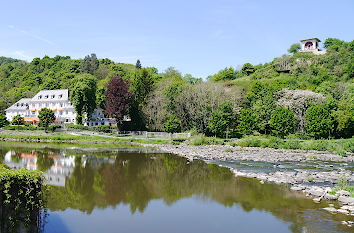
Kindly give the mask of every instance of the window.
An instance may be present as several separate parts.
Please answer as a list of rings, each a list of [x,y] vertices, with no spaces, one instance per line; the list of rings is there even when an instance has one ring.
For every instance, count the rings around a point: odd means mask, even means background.
[[[40,95],[39,94],[38,99],[42,99],[42,95]]]
[[[54,99],[55,97],[55,95],[51,95],[51,99]]]
[[[44,95],[46,96],[43,98],[48,99],[48,95]]]
[[[61,94],[57,97],[60,99],[61,99],[63,95]]]

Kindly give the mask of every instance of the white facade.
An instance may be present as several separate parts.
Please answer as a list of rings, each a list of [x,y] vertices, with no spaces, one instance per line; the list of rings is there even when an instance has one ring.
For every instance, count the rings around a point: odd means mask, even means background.
[[[56,117],[55,123],[60,124],[71,123],[75,123],[76,117],[76,113],[73,105],[69,99],[69,89],[62,89],[60,90],[43,90],[39,92],[32,98],[24,98],[20,100],[14,104],[10,107],[6,109],[6,115],[7,119],[11,122],[14,116],[19,115],[24,118],[24,120],[28,122],[32,122],[36,124],[39,120],[38,116],[39,112],[42,108],[46,108],[51,109],[54,113]],[[86,116],[84,119],[84,124],[88,126],[103,125],[114,125],[115,123],[114,119],[104,117],[104,113],[102,109],[98,108],[94,110],[94,111],[89,121]]]
[[[56,117],[56,123],[62,124],[65,123],[75,123],[76,114],[73,105],[69,99],[69,93],[68,89],[63,89],[61,90],[44,90],[37,93],[33,98],[29,99],[28,98],[22,99],[7,109],[6,110],[6,116],[9,121],[12,121],[13,117],[17,115],[21,115],[27,121],[31,121],[35,123],[39,121],[38,116],[39,112],[42,108],[46,108],[51,109],[54,113]]]
[[[311,38],[309,39],[301,40],[300,42],[302,43],[300,52],[311,52],[317,55],[325,54],[327,52],[325,51],[321,51],[319,48],[319,42],[322,42],[317,38]]]

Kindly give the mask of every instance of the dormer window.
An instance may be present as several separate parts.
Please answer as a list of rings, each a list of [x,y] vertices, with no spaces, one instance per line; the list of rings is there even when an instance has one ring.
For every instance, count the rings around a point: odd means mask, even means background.
[[[19,103],[17,103],[16,106],[19,107]]]
[[[48,95],[44,95],[46,96],[43,98],[48,99]]]
[[[40,95],[39,94],[38,99],[42,99],[42,95]]]
[[[51,98],[54,99],[55,97],[55,95],[52,95]]]
[[[61,94],[57,97],[60,99],[61,99],[63,95]]]

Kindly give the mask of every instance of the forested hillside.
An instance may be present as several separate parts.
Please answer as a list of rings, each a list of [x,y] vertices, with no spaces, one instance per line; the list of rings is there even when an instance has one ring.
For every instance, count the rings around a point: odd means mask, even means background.
[[[235,137],[252,134],[270,134],[282,137],[295,133],[316,138],[341,137],[353,137],[354,127],[354,41],[348,42],[330,38],[323,43],[327,51],[323,56],[289,50],[294,54],[281,56],[266,64],[253,65],[246,62],[239,71],[229,66],[203,81],[187,74],[183,76],[177,69],[169,68],[160,74],[155,67],[143,67],[139,60],[135,65],[114,62],[108,59],[97,59],[95,53],[78,60],[60,56],[36,58],[30,63],[10,58],[0,57],[0,110],[2,111],[21,98],[34,96],[39,90],[69,88],[72,93],[85,92],[79,87],[91,88],[91,94],[97,105],[106,109],[106,89],[112,87],[118,88],[126,83],[129,88],[129,106],[126,112],[132,119],[132,124],[122,126],[126,129],[144,129],[170,132],[191,131],[223,137],[227,134]],[[117,74],[126,82],[111,84],[111,77],[119,78]],[[76,106],[80,100],[71,99]]]

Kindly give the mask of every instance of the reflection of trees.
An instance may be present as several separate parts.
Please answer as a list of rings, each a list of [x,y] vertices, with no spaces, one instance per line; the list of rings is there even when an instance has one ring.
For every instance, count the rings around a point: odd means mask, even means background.
[[[48,199],[48,206],[51,211],[64,210],[68,208],[77,209],[90,214],[94,208],[105,208],[109,206],[115,206],[122,203],[130,205],[131,213],[143,212],[152,199],[163,199],[168,206],[180,199],[195,196],[202,199],[210,199],[223,205],[229,207],[236,205],[240,206],[245,211],[250,211],[254,209],[270,212],[279,218],[292,223],[289,228],[294,232],[301,232],[305,223],[302,213],[310,209],[315,209],[320,207],[309,199],[296,196],[285,187],[273,184],[261,184],[254,179],[242,178],[235,178],[229,170],[215,165],[210,165],[198,160],[190,162],[183,158],[165,154],[145,154],[123,153],[119,152],[114,163],[100,163],[99,159],[90,156],[86,157],[86,165],[82,167],[83,161],[82,156],[76,156],[75,167],[71,176],[67,178],[65,187],[51,187]],[[43,164],[51,163],[46,157],[47,149],[42,150],[36,154],[43,155]],[[334,215],[332,219],[349,220],[342,217]],[[98,156],[105,156],[110,153],[94,153]],[[66,155],[74,153],[66,151]]]
[[[49,198],[48,206],[52,211],[60,209],[73,208],[89,213],[95,208],[104,208],[108,206],[115,206],[120,203],[129,204],[133,214],[137,211],[143,212],[151,199],[162,199],[169,205],[180,199],[195,195],[203,199],[210,199],[229,207],[237,204],[247,211],[255,209],[268,211],[285,221],[293,222],[290,228],[294,232],[301,232],[304,221],[301,212],[309,208],[317,208],[311,200],[296,196],[283,186],[268,184],[263,185],[253,179],[241,178],[234,178],[232,174],[228,169],[196,160],[189,163],[186,159],[172,155],[160,154],[148,155],[128,153],[119,153],[114,164],[103,164],[95,168],[90,166],[90,161],[88,160],[85,167],[81,167],[81,159],[77,156],[75,169],[71,177],[67,180],[66,187],[52,187]]]
[[[44,172],[51,168],[51,167],[54,163],[54,159],[48,156],[48,153],[44,152],[43,153],[39,152],[36,154],[37,160],[37,165],[39,169],[40,170]]]

